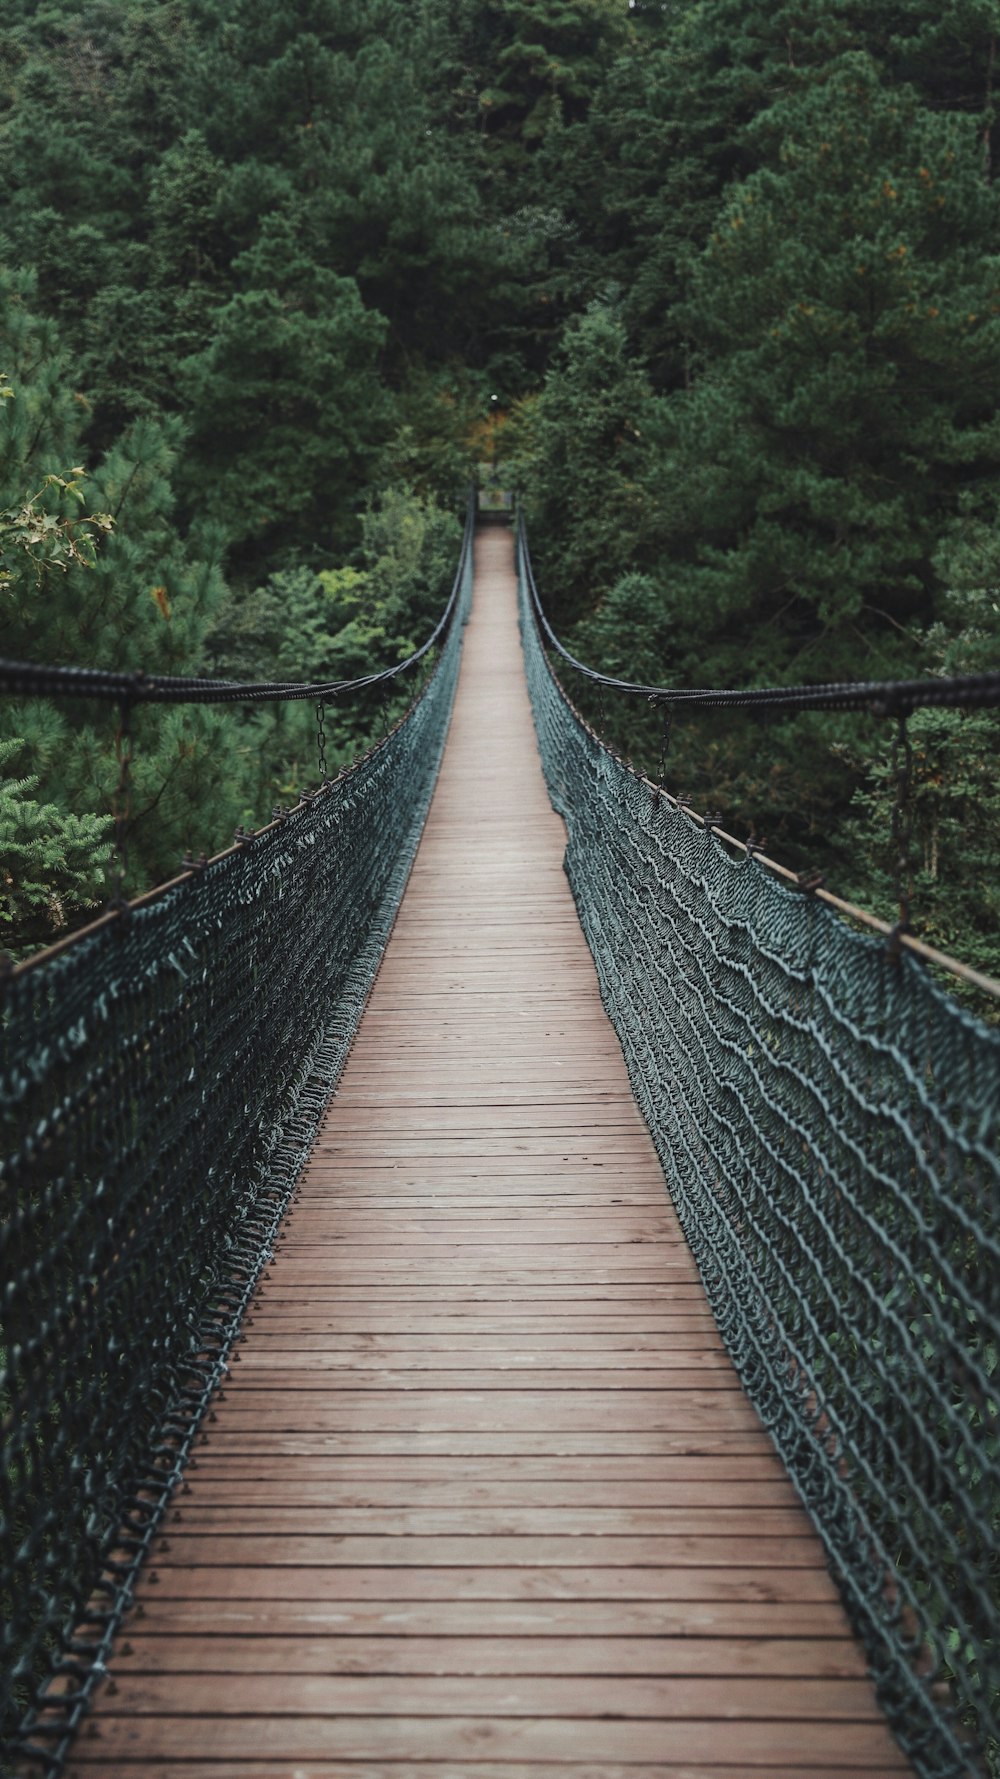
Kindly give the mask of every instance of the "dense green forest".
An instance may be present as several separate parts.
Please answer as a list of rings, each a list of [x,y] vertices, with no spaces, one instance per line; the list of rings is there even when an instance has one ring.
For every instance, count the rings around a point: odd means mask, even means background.
[[[0,650],[10,658],[245,677],[340,677],[403,658],[441,608],[456,553],[462,489],[484,459],[517,485],[527,508],[538,579],[559,629],[584,660],[647,683],[741,685],[971,670],[995,663],[1000,621],[1000,297],[996,0],[664,0],[8,0],[0,58],[0,524]],[[747,722],[726,716],[675,725],[666,780],[796,865],[820,865],[832,886],[891,915],[892,725],[862,717]],[[11,701],[0,716],[0,940],[16,950],[51,938],[109,893],[108,815],[119,770],[108,709]],[[145,710],[137,720],[128,890],[171,876],[184,849],[212,851],[316,778],[315,720],[308,707]],[[1000,964],[1000,796],[994,714],[937,711],[913,717],[912,860],[918,930],[982,968]],[[620,749],[654,770],[660,741],[647,709],[635,705],[600,713]],[[358,708],[329,714],[331,765],[363,745],[377,714]]]

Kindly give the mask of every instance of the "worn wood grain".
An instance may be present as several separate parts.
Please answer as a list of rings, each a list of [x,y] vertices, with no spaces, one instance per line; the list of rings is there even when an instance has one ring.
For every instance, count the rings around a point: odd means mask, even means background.
[[[438,1759],[431,1768],[426,1762],[394,1761],[389,1770],[383,1762],[310,1760],[304,1779],[386,1779],[387,1769],[395,1779],[449,1779],[565,1779],[568,1772],[575,1779],[746,1779],[747,1766],[677,1762],[665,1751],[654,1765],[632,1762],[570,1763],[518,1759],[514,1762],[464,1759],[457,1763]],[[278,1754],[264,1761],[249,1759],[234,1762],[175,1759],[144,1761],[138,1766],[129,1759],[113,1760],[115,1779],[303,1779],[303,1767],[298,1757]],[[801,1779],[802,1765],[795,1759],[789,1764],[755,1767],[753,1779]],[[810,1770],[826,1779],[858,1779],[859,1767],[816,1765],[815,1760]],[[908,1768],[903,1763],[884,1769],[888,1773],[906,1773]],[[94,1759],[99,1760],[104,1752],[99,1743]],[[97,1771],[93,1765],[81,1766],[80,1771]]]
[[[748,1677],[759,1675],[773,1681],[774,1674],[859,1680],[865,1669],[856,1646],[844,1637],[824,1642],[732,1637],[548,1636],[541,1642],[533,1625],[518,1635],[484,1636],[479,1629],[454,1637],[436,1633],[364,1636],[353,1632],[318,1631],[277,1636],[264,1624],[257,1634],[142,1636],[132,1633],[118,1671],[129,1676],[198,1672],[203,1675],[355,1675],[364,1677],[431,1675],[441,1677],[571,1675],[605,1679],[611,1676],[722,1677],[737,1679],[746,1687]]]
[[[298,1763],[335,1759],[374,1762],[383,1776],[401,1762],[456,1762],[493,1758],[517,1763],[550,1761],[560,1765],[564,1774],[574,1761],[661,1762],[668,1747],[673,1762],[695,1762],[709,1749],[746,1775],[761,1767],[783,1766],[800,1779],[833,1766],[880,1776],[909,1771],[887,1738],[883,1724],[872,1722],[812,1721],[775,1718],[767,1722],[709,1719],[543,1717],[539,1719],[485,1715],[400,1717],[381,1711],[378,1716],[242,1715],[111,1715],[112,1698],[98,1720],[96,1739],[80,1738],[75,1755],[76,1771],[111,1771],[118,1755],[154,1761],[208,1758],[250,1760],[272,1755]],[[472,1703],[478,1682],[467,1689]]]
[[[250,1596],[259,1601],[381,1601],[390,1600],[463,1602],[528,1601],[603,1602],[608,1633],[614,1635],[617,1603],[641,1601],[755,1602],[765,1605],[808,1602],[834,1603],[838,1596],[824,1568],[793,1567],[777,1569],[764,1564],[746,1568],[730,1562],[702,1568],[677,1564],[616,1567],[613,1552],[604,1550],[601,1561],[565,1568],[550,1561],[525,1566],[486,1565],[481,1552],[475,1565],[433,1566],[427,1552],[422,1563],[410,1567],[351,1564],[304,1567],[277,1564],[245,1565],[238,1560],[230,1564],[155,1566],[149,1570],[141,1602],[144,1617],[155,1611],[161,1599],[234,1601]]]

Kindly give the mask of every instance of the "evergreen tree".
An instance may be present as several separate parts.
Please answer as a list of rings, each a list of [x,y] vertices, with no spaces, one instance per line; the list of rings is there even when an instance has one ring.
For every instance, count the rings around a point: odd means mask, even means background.
[[[623,573],[641,561],[650,520],[648,488],[643,487],[656,408],[643,372],[630,358],[624,325],[611,309],[596,304],[567,333],[562,354],[548,376],[542,395],[525,409],[511,453],[523,489],[538,567],[544,581],[547,605],[557,618],[571,620],[592,609]]]
[[[223,593],[219,538],[199,557],[182,543],[174,523],[171,481],[179,438],[176,423],[137,421],[87,478],[45,474],[80,455],[73,424],[80,411],[65,383],[66,368],[53,327],[36,319],[25,300],[31,285],[8,280],[0,309],[0,340],[17,370],[12,399],[0,401],[0,463],[7,507],[16,506],[41,483],[54,526],[79,517],[75,496],[82,480],[89,506],[110,518],[96,533],[96,548],[39,559],[9,548],[0,589],[0,641],[5,655],[18,659],[164,673],[198,670],[208,629]],[[240,752],[228,713],[199,708],[155,709],[137,713],[131,891],[172,873],[188,844],[213,850],[245,813],[245,788],[252,780],[253,762]],[[24,764],[45,803],[80,819],[110,810],[117,776],[115,748],[116,715],[111,707],[59,706],[36,700],[2,713],[3,736],[21,738]]]
[[[41,805],[31,797],[38,780],[32,776],[10,777],[21,743],[15,738],[0,742],[0,944],[9,954],[30,950],[55,938],[73,921],[94,911],[107,890],[113,850],[108,840],[110,818],[67,815],[53,804]]]
[[[31,273],[0,270],[0,368],[13,397],[0,403],[0,502],[5,508],[16,504],[54,468],[69,466],[75,450],[82,409],[72,387],[68,360],[62,352],[55,323],[41,318],[35,309],[36,281]]]
[[[378,384],[377,355],[385,331],[381,318],[365,311],[355,284],[317,265],[300,249],[295,217],[275,214],[265,219],[258,242],[234,263],[242,287],[218,312],[209,346],[182,362],[178,372],[190,420],[190,441],[184,464],[184,486],[200,513],[219,522],[250,563],[292,543],[303,549],[341,547],[350,534],[352,511],[387,430],[388,412]]]
[[[892,668],[907,624],[931,621],[942,591],[934,554],[961,510],[990,521],[996,516],[1000,437],[992,392],[1000,376],[1000,262],[981,251],[997,229],[997,195],[982,177],[980,149],[972,121],[933,113],[906,91],[885,91],[867,57],[848,56],[818,85],[768,113],[767,129],[782,128],[781,162],[733,188],[694,275],[683,318],[703,369],[669,404],[663,539],[677,560],[671,606],[683,614],[700,656],[705,636],[716,637],[723,678],[856,672],[859,643],[881,653],[865,667]]]
[[[584,118],[603,81],[605,67],[627,38],[627,11],[619,0],[557,0],[541,9],[529,0],[467,0],[458,19],[476,86],[479,113],[484,131],[502,150],[500,161],[508,179],[516,183],[532,156],[550,137]]]

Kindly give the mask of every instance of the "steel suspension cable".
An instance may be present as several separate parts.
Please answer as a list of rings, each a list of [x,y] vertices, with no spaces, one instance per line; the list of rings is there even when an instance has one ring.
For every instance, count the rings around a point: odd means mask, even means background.
[[[0,694],[53,698],[86,698],[115,703],[208,704],[330,700],[388,684],[424,659],[448,631],[458,602],[470,543],[472,503],[469,497],[462,551],[449,599],[438,621],[423,643],[402,661],[378,671],[347,680],[245,682],[219,677],[151,675],[141,670],[128,672],[76,666],[57,666],[0,659]]]
[[[737,708],[747,710],[782,710],[789,712],[812,710],[860,710],[876,715],[904,715],[923,707],[979,708],[1000,706],[1000,671],[945,677],[887,681],[831,682],[826,684],[740,688],[672,687],[638,683],[608,675],[579,660],[565,647],[553,628],[542,605],[532,569],[524,517],[519,516],[519,541],[528,593],[538,624],[549,646],[578,673],[599,687],[665,705],[684,705],[694,708]]]

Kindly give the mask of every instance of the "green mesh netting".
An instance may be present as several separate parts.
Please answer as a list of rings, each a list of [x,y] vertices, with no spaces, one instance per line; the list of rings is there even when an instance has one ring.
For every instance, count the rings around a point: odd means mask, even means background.
[[[540,749],[552,800],[568,824],[566,868],[633,1082],[726,1345],[819,1530],[897,1737],[920,1773],[955,1778],[997,1766],[1000,1711],[1000,1180],[996,1144],[1000,1104],[1000,1038],[948,999],[909,954],[891,962],[880,939],[856,932],[822,904],[781,884],[756,860],[734,860],[718,840],[633,774],[578,721],[550,671],[531,613],[521,555],[522,631]]]
[[[340,1072],[403,889],[435,780],[452,703],[473,572],[467,531],[460,602],[433,677],[407,719],[357,767],[240,849],[6,984],[0,1055],[0,1103],[5,1131],[2,1171],[2,1465],[0,1469],[2,1732],[8,1758],[26,1757],[53,1771],[63,1758],[153,1532],[280,1222],[326,1100]],[[19,1730],[56,1671],[68,1689]]]

